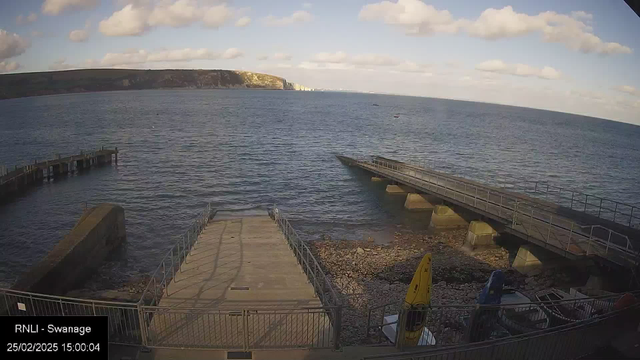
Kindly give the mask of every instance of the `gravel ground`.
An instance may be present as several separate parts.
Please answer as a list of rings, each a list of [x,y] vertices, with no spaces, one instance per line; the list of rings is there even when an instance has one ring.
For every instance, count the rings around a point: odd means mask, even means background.
[[[325,240],[309,242],[310,248],[329,277],[346,307],[343,313],[343,333],[342,342],[346,345],[367,343],[366,336],[367,317],[369,310],[386,304],[400,304],[404,298],[409,284],[417,266],[424,255],[430,252],[432,256],[432,275],[433,283],[431,305],[457,305],[474,304],[477,296],[492,272],[497,269],[504,270],[506,277],[506,285],[517,288],[528,294],[532,294],[542,289],[568,283],[571,279],[566,273],[557,270],[530,277],[523,276],[510,267],[508,250],[500,247],[489,248],[472,252],[461,249],[467,233],[465,229],[435,234],[424,232],[400,231],[395,233],[395,238],[390,244],[380,245],[368,242],[340,241]]]

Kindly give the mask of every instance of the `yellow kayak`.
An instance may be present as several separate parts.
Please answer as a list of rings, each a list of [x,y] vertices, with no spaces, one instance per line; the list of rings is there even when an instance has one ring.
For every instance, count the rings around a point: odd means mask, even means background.
[[[414,275],[407,293],[403,307],[407,312],[405,323],[405,333],[404,346],[417,346],[426,323],[426,310],[430,303],[431,289],[432,285],[431,254],[427,253],[422,259]]]

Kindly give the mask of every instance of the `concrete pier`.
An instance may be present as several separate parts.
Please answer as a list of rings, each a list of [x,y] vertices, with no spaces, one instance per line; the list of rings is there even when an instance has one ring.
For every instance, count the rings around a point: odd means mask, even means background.
[[[431,219],[430,226],[437,229],[451,229],[465,227],[468,225],[468,222],[449,207],[444,205],[437,205],[434,209]]]
[[[249,343],[267,347],[272,342],[287,340],[300,347],[308,347],[325,342],[331,333],[331,324],[328,317],[322,312],[309,316],[309,309],[323,306],[280,230],[272,219],[267,215],[220,220],[211,220],[186,258],[181,268],[167,287],[159,303],[160,307],[171,308],[172,314],[170,319],[159,316],[149,325],[150,336],[155,343],[160,343],[164,346],[175,344],[185,347],[212,344],[225,348],[241,347],[243,343],[243,318],[250,316],[251,331]],[[202,314],[210,314],[190,318],[188,309],[203,309]],[[181,327],[181,331],[175,331],[176,324]],[[261,326],[254,326],[254,321],[259,321]],[[176,311],[185,309],[184,315]],[[270,309],[279,309],[272,313]]]
[[[102,204],[85,211],[75,227],[66,235],[44,259],[34,266],[15,283],[14,289],[24,291],[39,292],[49,294],[64,294],[92,274],[112,250],[126,239],[126,233],[124,221],[124,209],[118,205],[110,204]]]
[[[1,200],[45,179],[45,173],[48,181],[76,171],[87,169],[93,166],[111,163],[114,157],[117,164],[118,153],[118,149],[105,149],[104,147],[99,150],[80,154],[62,158],[59,154],[55,159],[38,162],[34,160],[34,164],[21,167],[15,167],[13,171],[4,170],[0,178],[0,200]]]
[[[434,205],[429,201],[427,199],[426,195],[422,194],[414,193],[409,193],[406,198],[404,206],[406,210],[417,211],[429,211],[434,209]]]
[[[389,180],[382,177],[378,177],[374,176],[375,177],[371,177],[371,181],[374,182],[382,182],[387,181]]]
[[[490,225],[485,222],[481,221],[471,221],[469,225],[468,233],[466,238],[465,245],[469,247],[474,248],[482,246],[488,246],[495,245],[494,239],[497,233]]]

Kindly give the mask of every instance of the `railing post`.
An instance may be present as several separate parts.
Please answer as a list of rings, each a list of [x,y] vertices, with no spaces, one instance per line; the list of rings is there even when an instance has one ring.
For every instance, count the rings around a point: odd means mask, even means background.
[[[334,314],[334,325],[333,323],[334,333],[333,332],[334,337],[333,340],[334,350],[339,350],[340,348],[341,323],[342,311],[342,306],[338,306],[333,308]]]
[[[248,352],[249,348],[249,342],[248,325],[248,321],[247,310],[242,310],[243,334],[243,350]]]
[[[618,204],[617,201],[614,209],[614,215],[613,222],[615,222],[616,218]]]
[[[173,256],[174,258],[173,251],[173,247],[170,252],[171,262],[171,271],[172,277],[170,278],[174,279],[175,277],[174,261]]]
[[[586,212],[588,200],[588,194],[585,194],[585,199],[584,208],[583,212],[587,213]]]
[[[569,246],[570,248],[572,234],[574,226],[575,223],[573,221],[571,224],[570,235],[569,237],[567,246],[566,251],[569,251]]]
[[[575,195],[574,191],[570,192],[572,193],[571,200],[570,209],[572,209],[574,200],[574,193]]]
[[[600,199],[600,203],[598,211],[598,217],[600,217],[601,213],[603,199],[601,197]]]
[[[607,247],[606,245],[605,254],[609,253],[608,252],[608,250],[610,243],[612,232],[613,231],[609,230],[609,234],[607,242]]]
[[[629,222],[629,227],[631,227],[632,223],[633,215],[633,211],[635,207],[631,207],[630,217]],[[614,215],[615,217],[615,212]]]
[[[396,327],[396,335],[395,344],[398,351],[403,351],[405,339],[405,333],[406,329],[405,329],[407,313],[406,309],[401,308],[399,312]]]
[[[147,342],[148,341],[147,336],[147,332],[146,323],[144,319],[144,311],[140,300],[137,304],[138,319],[139,323],[141,340],[142,345],[146,347],[148,345]]]
[[[587,251],[587,255],[591,254],[590,253],[592,240],[592,237],[594,226],[592,226],[591,229],[589,237],[588,247]]]

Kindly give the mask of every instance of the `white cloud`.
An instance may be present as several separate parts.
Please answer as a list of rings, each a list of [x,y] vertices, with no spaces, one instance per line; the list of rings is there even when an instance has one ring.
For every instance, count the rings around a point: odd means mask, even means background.
[[[269,56],[267,55],[259,55],[258,57],[257,55],[257,60],[261,61],[268,60],[269,58]]]
[[[77,29],[79,30],[74,30],[69,33],[69,39],[74,42],[82,42],[86,41],[89,37],[89,33],[88,30],[84,29]]]
[[[16,23],[19,25],[26,23],[31,23],[37,20],[37,14],[33,13],[31,13],[27,16],[19,15],[16,19]]]
[[[493,40],[522,36],[532,33],[541,33],[543,42],[554,43],[560,43],[571,49],[587,53],[612,54],[633,52],[629,47],[613,42],[603,42],[600,38],[593,34],[593,28],[578,19],[589,19],[590,14],[580,11],[572,13],[573,17],[551,11],[543,12],[536,15],[531,15],[515,12],[510,5],[500,9],[491,8],[484,10],[476,20],[463,19],[455,19],[448,10],[440,10],[419,0],[399,0],[396,2],[384,1],[377,3],[365,5],[359,13],[359,19],[367,21],[380,21],[386,24],[403,28],[407,34],[427,36],[439,33],[456,34],[464,31],[470,36]]]
[[[241,57],[245,54],[243,52],[236,48],[231,48],[226,50],[225,50],[222,55],[222,58],[225,59],[234,59],[240,57]]]
[[[11,34],[4,30],[0,29],[0,60],[1,60],[17,56],[25,52],[30,45],[29,41],[28,41],[16,34]]]
[[[162,2],[156,5],[151,12],[148,19],[149,26],[157,26],[161,25],[175,27],[185,26],[199,20],[201,17],[200,9],[198,7],[198,3],[194,0],[179,0],[173,3]]]
[[[153,3],[150,1],[138,0],[127,3],[121,10],[115,12],[108,18],[100,22],[99,28],[102,33],[108,36],[134,36],[141,35],[157,26],[181,27],[188,26],[200,21],[205,27],[218,28],[226,24],[237,14],[242,14],[246,9],[235,9],[230,7],[224,2],[211,6],[206,2],[201,3],[196,0],[166,0]],[[236,26],[247,26],[252,19],[245,16],[236,21]]]
[[[86,41],[89,37],[89,33],[90,23],[91,22],[87,21],[84,29],[78,29],[74,30],[69,33],[69,39],[74,42],[82,42]]]
[[[362,55],[357,55],[352,57],[350,62],[356,65],[364,65],[385,66],[391,66],[400,64],[400,61],[396,59],[386,55],[370,54],[364,54]]]
[[[418,64],[414,62],[409,61],[405,61],[396,66],[395,70],[400,72],[419,73],[426,73],[431,74],[430,70],[433,70],[433,65],[429,64]]]
[[[312,4],[308,2],[306,2],[302,4],[302,7],[306,9],[310,9],[312,6]]]
[[[49,66],[49,70],[65,70],[74,68],[78,68],[76,66],[66,63],[66,58],[60,58],[50,65]]]
[[[344,62],[348,59],[348,55],[345,52],[339,51],[335,53],[322,52],[315,55],[312,59],[313,62],[322,63],[340,63]]]
[[[310,22],[313,18],[311,14],[304,10],[300,10],[293,13],[292,15],[283,17],[277,17],[270,15],[263,19],[263,23],[268,26],[286,26],[298,23]]]
[[[87,66],[118,67],[129,65],[150,63],[159,62],[187,62],[195,60],[234,59],[243,56],[243,52],[236,48],[231,48],[226,50],[222,53],[217,53],[205,48],[196,49],[186,48],[185,49],[165,50],[150,52],[146,50],[140,50],[134,49],[120,53],[107,53],[100,61],[88,61]]]
[[[524,64],[508,64],[500,60],[489,60],[484,62],[483,62],[476,65],[475,69],[482,71],[513,75],[527,77],[538,77],[538,78],[551,80],[558,79],[562,76],[561,72],[551,67],[546,66],[541,69]]]
[[[632,86],[628,85],[623,85],[615,87],[614,86],[614,90],[615,90],[636,96],[640,96],[640,90],[639,90]]]
[[[272,59],[282,61],[283,60],[287,61],[292,59],[292,55],[291,54],[283,53],[275,53],[272,57]]]
[[[16,62],[7,62],[4,61],[0,62],[0,73],[14,71],[20,68],[20,64]]]
[[[97,6],[100,0],[45,0],[42,6],[42,13],[49,15],[57,15],[68,9],[91,9]]]
[[[131,3],[122,9],[113,13],[109,18],[102,20],[99,24],[99,31],[105,35],[110,36],[134,36],[141,35],[149,29],[147,22],[149,14],[149,9],[142,7],[135,7]]]
[[[236,21],[235,26],[238,27],[244,27],[250,24],[251,22],[251,18],[247,16],[243,16]]]
[[[571,16],[577,19],[582,18],[590,20],[593,19],[593,15],[585,12],[586,11],[572,11],[571,14]]]
[[[217,28],[223,25],[233,17],[233,13],[232,9],[226,6],[226,4],[221,4],[207,9],[204,14],[203,21],[204,25],[211,28]]]

